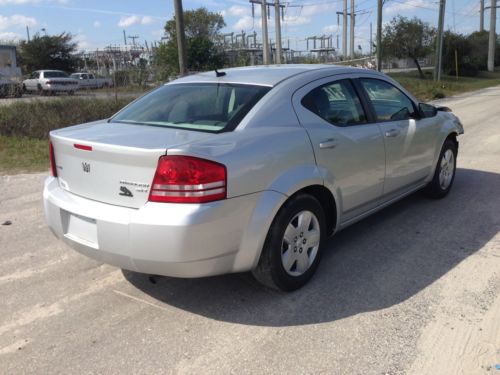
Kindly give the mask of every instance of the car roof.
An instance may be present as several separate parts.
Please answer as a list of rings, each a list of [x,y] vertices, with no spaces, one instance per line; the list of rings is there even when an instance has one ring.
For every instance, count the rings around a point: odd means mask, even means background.
[[[357,72],[367,70],[358,68],[324,64],[289,64],[285,65],[254,66],[222,69],[218,71],[226,74],[217,78],[215,70],[186,76],[175,80],[169,83],[195,83],[204,82],[231,83],[250,84],[268,86],[275,86],[280,82],[294,76],[316,70],[330,70],[332,74],[336,74]]]
[[[34,71],[36,72],[63,72],[64,74],[64,71],[60,70],[54,70],[45,69],[41,70]]]

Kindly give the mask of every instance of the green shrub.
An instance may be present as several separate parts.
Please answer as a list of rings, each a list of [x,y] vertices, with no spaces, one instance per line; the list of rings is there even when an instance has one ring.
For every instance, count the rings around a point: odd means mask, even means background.
[[[46,138],[51,130],[77,124],[108,118],[122,108],[132,100],[132,98],[118,98],[115,102],[114,98],[60,98],[48,101],[37,100],[30,102],[17,102],[10,105],[0,106],[0,135],[9,136],[22,136],[41,139]]]

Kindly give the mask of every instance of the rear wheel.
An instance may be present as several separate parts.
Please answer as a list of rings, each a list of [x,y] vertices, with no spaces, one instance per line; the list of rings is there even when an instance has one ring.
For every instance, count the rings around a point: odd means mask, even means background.
[[[70,91],[68,91],[68,95],[70,96],[74,95],[74,91],[72,90]]]
[[[274,219],[266,239],[258,265],[252,272],[258,281],[272,288],[287,291],[295,290],[305,285],[314,274],[318,266],[321,256],[322,245],[326,237],[325,215],[319,202],[313,196],[302,194],[290,199],[280,210]]]
[[[455,143],[450,139],[445,141],[440,154],[433,179],[424,190],[425,193],[432,198],[439,199],[445,197],[449,192],[452,186],[454,180],[456,169],[457,147]]]

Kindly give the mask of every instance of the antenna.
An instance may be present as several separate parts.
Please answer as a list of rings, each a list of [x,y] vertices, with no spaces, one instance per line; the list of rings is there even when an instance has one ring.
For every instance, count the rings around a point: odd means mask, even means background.
[[[226,75],[226,72],[220,72],[216,69],[215,68],[216,77],[221,77]]]

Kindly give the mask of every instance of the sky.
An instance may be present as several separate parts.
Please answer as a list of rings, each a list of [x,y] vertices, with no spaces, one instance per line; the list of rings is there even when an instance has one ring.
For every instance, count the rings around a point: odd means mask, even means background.
[[[36,33],[52,35],[68,31],[73,34],[80,50],[90,50],[124,43],[123,29],[127,36],[138,36],[137,43],[159,41],[163,35],[163,27],[166,21],[173,17],[173,0],[0,0],[0,41],[26,39],[26,25],[32,36]],[[306,50],[306,37],[326,35],[332,35],[335,48],[337,36],[342,34],[342,16],[338,26],[336,13],[343,10],[343,0],[280,0],[286,5],[282,30],[284,45],[289,40],[290,48],[297,50]],[[244,31],[251,34],[256,30],[259,40],[261,31],[260,5],[256,5],[253,18],[251,4],[244,0],[183,0],[184,10],[195,9],[202,6],[211,11],[221,13],[227,25],[223,31],[228,33]],[[448,0],[446,5],[445,28],[465,35],[479,29],[479,0]],[[383,21],[388,23],[394,16],[417,17],[435,26],[438,18],[438,0],[386,0],[383,9]],[[356,21],[355,36],[355,46],[360,46],[364,52],[368,52],[370,36],[370,23],[373,24],[373,38],[375,39],[377,0],[355,0]],[[269,21],[269,37],[274,40],[274,10]],[[489,10],[485,15],[485,29],[489,24]]]

